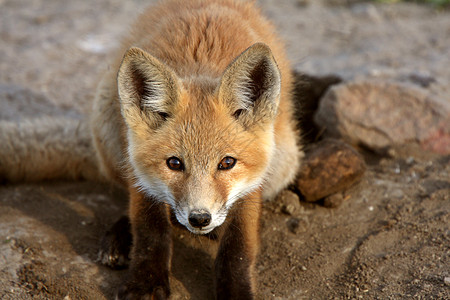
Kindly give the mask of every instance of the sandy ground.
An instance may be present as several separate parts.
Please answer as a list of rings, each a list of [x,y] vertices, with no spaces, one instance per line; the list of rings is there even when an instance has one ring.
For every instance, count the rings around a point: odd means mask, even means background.
[[[368,169],[362,181],[344,193],[346,201],[339,207],[332,209],[316,204],[302,202],[300,211],[294,216],[283,214],[276,203],[267,203],[264,209],[261,232],[262,246],[257,266],[259,298],[267,299],[450,299],[450,157],[426,153],[415,147],[400,147],[384,156],[364,152]],[[126,194],[114,187],[88,182],[47,182],[31,184],[0,184],[0,299],[113,299],[114,290],[127,272],[111,270],[96,264],[98,241],[102,234],[126,209]],[[66,114],[72,117],[82,117],[88,109],[101,71],[107,67],[108,57],[131,21],[150,1],[98,0],[94,1],[18,0],[0,0],[0,117],[18,121],[48,114]],[[450,106],[450,13],[412,4],[393,5],[373,5],[367,2],[342,5],[340,1],[309,1],[310,5],[302,6],[300,1],[262,0],[261,4],[264,11],[275,23],[286,40],[290,57],[296,70],[314,75],[336,74],[347,80],[366,78],[379,78],[416,84],[417,78],[433,79],[426,92]],[[185,236],[177,235],[172,279],[173,299],[208,299],[212,298],[211,259],[205,254],[184,243]],[[289,229],[293,218],[298,218],[299,228],[294,234]]]

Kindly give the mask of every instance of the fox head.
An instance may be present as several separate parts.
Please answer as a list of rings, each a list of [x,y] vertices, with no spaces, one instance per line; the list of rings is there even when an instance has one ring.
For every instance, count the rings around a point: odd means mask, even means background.
[[[274,138],[274,125],[280,97],[281,84],[280,72],[268,46],[258,42],[240,54],[226,69],[220,79],[203,76],[181,78],[171,69],[145,51],[138,48],[131,48],[126,52],[118,73],[118,85],[121,113],[127,127],[128,157],[135,184],[152,199],[169,204],[178,221],[194,234],[206,234],[223,223],[230,209],[236,201],[252,201],[248,195],[261,187],[269,172],[269,168],[275,147]]]

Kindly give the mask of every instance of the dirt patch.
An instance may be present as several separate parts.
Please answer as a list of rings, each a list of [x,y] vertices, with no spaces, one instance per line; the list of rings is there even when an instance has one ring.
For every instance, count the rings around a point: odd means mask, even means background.
[[[379,156],[364,151],[367,170],[361,182],[343,193],[342,204],[336,208],[327,208],[319,203],[301,202],[294,214],[274,203],[265,203],[261,231],[261,249],[257,266],[259,295],[261,299],[328,299],[332,298],[395,299],[450,299],[450,253],[450,157],[427,153],[412,145],[399,147]],[[98,244],[102,233],[126,211],[126,194],[114,187],[88,182],[58,182],[0,186],[0,299],[112,299],[116,288],[126,274],[126,270],[114,271],[96,264]],[[297,70],[313,75],[335,74],[344,80],[375,78],[422,85],[426,78],[426,92],[448,106],[450,101],[449,36],[450,21],[449,12],[437,12],[429,7],[413,5],[373,5],[368,2],[328,6],[321,1],[312,1],[306,6],[297,5],[300,1],[281,1],[265,0],[260,2],[264,10],[275,22],[286,39],[290,56]],[[78,116],[88,109],[100,73],[107,65],[106,59],[135,15],[147,5],[148,1],[99,0],[93,3],[84,1],[2,0],[1,5],[0,88],[13,98],[0,99],[0,107],[7,107],[8,115],[1,111],[2,120],[20,121],[23,105],[11,104],[11,99],[41,99],[44,105],[27,106],[23,113],[31,118],[36,117],[29,109],[36,107],[36,116],[53,110],[59,116],[67,109],[69,116]],[[174,299],[210,299],[213,295],[211,257],[186,242],[190,235],[177,232],[171,282]],[[198,245],[211,242],[198,238]],[[41,110],[49,105],[55,108]]]

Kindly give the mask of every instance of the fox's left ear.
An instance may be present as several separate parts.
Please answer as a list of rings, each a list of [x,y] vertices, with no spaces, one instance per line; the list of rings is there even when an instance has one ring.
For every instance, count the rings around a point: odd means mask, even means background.
[[[134,128],[141,125],[143,121],[148,124],[150,128],[155,129],[159,127],[171,114],[172,108],[179,96],[179,87],[178,78],[174,72],[150,54],[139,48],[133,47],[126,52],[121,65],[119,69],[117,81],[120,100],[121,112],[129,128]]]
[[[219,89],[219,99],[227,104],[231,109],[230,113],[246,126],[258,121],[262,121],[273,120],[276,115],[278,106],[281,87],[281,79],[280,72],[270,49],[265,43],[256,43],[247,49],[232,62],[227,68],[222,77]]]

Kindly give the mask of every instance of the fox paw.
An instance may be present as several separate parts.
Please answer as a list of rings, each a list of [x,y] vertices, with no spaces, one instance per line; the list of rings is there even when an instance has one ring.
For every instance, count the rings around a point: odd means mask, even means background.
[[[117,221],[105,234],[102,238],[100,244],[97,261],[102,264],[111,268],[116,269],[122,269],[127,267],[129,263],[129,254],[131,246],[132,240],[130,225],[128,217],[124,216]]]

